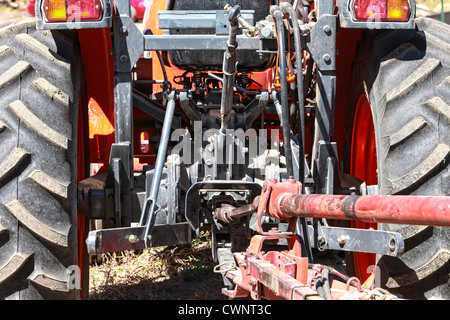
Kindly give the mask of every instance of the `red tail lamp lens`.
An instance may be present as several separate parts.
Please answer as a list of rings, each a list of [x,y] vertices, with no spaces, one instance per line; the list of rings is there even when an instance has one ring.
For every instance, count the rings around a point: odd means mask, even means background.
[[[42,8],[47,21],[55,22],[58,21],[68,21],[93,20],[100,20],[102,13],[102,4],[100,0],[44,0]]]
[[[355,0],[351,8],[357,20],[384,21],[407,21],[409,17],[410,10],[410,6],[407,0]]]
[[[360,20],[377,19],[386,19],[386,0],[356,0],[353,7],[356,19]]]

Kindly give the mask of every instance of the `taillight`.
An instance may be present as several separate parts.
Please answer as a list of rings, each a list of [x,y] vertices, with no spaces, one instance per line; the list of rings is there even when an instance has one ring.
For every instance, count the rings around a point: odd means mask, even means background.
[[[409,17],[410,11],[410,6],[408,0],[354,0],[351,9],[353,13],[356,20],[385,21],[407,21]]]
[[[407,0],[388,0],[387,17],[390,20],[399,21],[403,21],[408,19],[410,8],[409,4]]]
[[[100,20],[102,13],[102,4],[101,0],[44,0],[42,7],[44,15],[47,21],[53,22],[60,21],[69,21],[92,20]]]

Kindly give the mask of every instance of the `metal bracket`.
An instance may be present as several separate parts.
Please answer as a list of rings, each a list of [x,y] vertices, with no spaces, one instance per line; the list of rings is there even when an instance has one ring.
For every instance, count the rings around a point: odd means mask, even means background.
[[[267,91],[263,91],[258,95],[249,103],[245,109],[244,113],[245,123],[245,128],[247,129],[251,128],[251,127],[253,123],[266,107],[269,99],[269,94]]]
[[[185,216],[190,225],[193,230],[198,231],[200,227],[200,216],[199,218],[200,205],[199,207],[201,197],[200,192],[239,192],[248,191],[251,193],[245,198],[252,200],[261,193],[261,187],[258,183],[245,181],[212,180],[214,181],[210,181],[198,182],[192,185],[186,193],[185,202]]]
[[[256,220],[256,230],[259,234],[264,235],[273,235],[274,233],[278,236],[285,235],[294,235],[296,219],[291,219],[288,226],[287,231],[282,232],[278,230],[266,232],[263,230],[262,223],[262,219],[263,215],[270,214],[270,216],[280,219],[276,208],[273,203],[273,199],[275,199],[281,194],[287,193],[298,194],[302,193],[302,185],[293,179],[288,179],[288,182],[284,183],[279,183],[275,180],[271,180],[264,182],[259,203],[258,206]]]
[[[182,29],[206,29],[215,30],[215,34],[220,35],[229,35],[229,27],[228,12],[225,10],[203,10],[197,11],[171,10],[169,11],[159,11],[159,29],[168,29],[171,34],[176,33]],[[241,13],[242,17],[252,25],[254,24],[254,10],[242,10]]]
[[[131,189],[131,180],[132,182],[130,163],[130,142],[123,142],[121,143],[116,143],[112,144],[109,163],[108,175],[112,177],[114,194],[114,215],[111,217],[106,217],[108,221],[114,221],[115,227],[128,226],[131,222],[132,205]],[[108,216],[109,209],[105,212]],[[106,199],[109,199],[108,194]]]
[[[114,50],[115,72],[131,72],[133,67],[141,56],[144,51],[144,37],[142,33],[138,28],[129,15],[130,14],[120,12],[120,15],[114,16],[113,30],[114,34]]]
[[[149,115],[159,122],[163,123],[166,111],[163,107],[156,102],[148,98],[133,92],[133,106]],[[181,121],[177,118],[172,118],[171,128],[175,130],[181,127]],[[181,93],[180,96],[181,98]]]
[[[334,186],[339,184],[338,177],[339,171],[335,169],[337,169],[337,147],[336,142],[331,142],[319,140],[316,145],[316,151],[314,160],[313,165],[313,175],[316,186],[316,193],[332,194],[335,193]]]
[[[125,228],[118,228],[97,230],[89,232],[86,242],[88,254],[92,255],[109,252],[144,249],[148,243],[140,238],[146,227],[127,227]],[[153,247],[164,246],[172,246],[182,244],[190,243],[191,239],[191,232],[188,223],[179,223],[167,225],[155,225],[151,231],[151,243]]]
[[[306,47],[313,59],[316,63],[319,70],[325,71],[336,70],[336,43],[337,21],[337,16],[325,14],[321,16],[306,37]]]
[[[323,249],[345,251],[362,252],[394,256],[394,257],[400,255],[404,252],[404,241],[402,235],[396,232],[392,232],[377,230],[373,230],[333,227],[321,226],[321,232],[326,240]],[[308,233],[311,246],[318,248],[322,245],[315,236],[314,226],[308,225],[309,232]]]

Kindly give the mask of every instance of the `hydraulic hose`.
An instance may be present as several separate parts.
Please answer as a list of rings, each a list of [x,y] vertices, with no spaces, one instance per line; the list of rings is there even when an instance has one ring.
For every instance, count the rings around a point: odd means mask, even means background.
[[[302,50],[300,38],[300,31],[296,9],[288,2],[283,2],[281,5],[281,9],[284,14],[289,14],[291,18],[293,26],[296,62],[297,66],[297,73],[296,77],[299,115],[299,181],[304,185],[305,171],[305,137],[304,139],[305,128],[304,93],[302,63]],[[304,237],[306,249],[310,261],[312,261],[312,255],[309,243],[308,231],[306,218],[300,217],[299,219]]]
[[[296,11],[293,7],[289,2],[283,2],[281,5],[281,9],[284,14],[288,13],[290,16],[292,21],[294,32],[295,51],[297,63],[297,74],[296,78],[297,86],[298,97],[299,119],[299,182],[304,183],[305,169],[305,161],[304,157],[305,151],[305,143],[304,134],[305,126],[304,119],[305,115],[304,106],[304,93],[303,84],[302,61],[302,50],[300,38],[300,31],[299,27],[298,18]]]
[[[321,281],[322,283],[322,287],[324,288],[325,298],[327,300],[332,300],[330,285],[330,271],[328,268],[324,268],[321,273],[322,277]]]
[[[168,85],[169,87],[170,90],[172,86],[168,79],[167,73],[163,59],[160,51],[155,51],[157,56],[163,73],[164,81],[163,88],[164,90],[164,92]],[[153,35],[153,32],[150,30],[152,29],[145,29],[144,31],[144,35]]]
[[[271,16],[275,19],[278,44],[279,62],[280,84],[280,97],[282,108],[282,117],[281,121],[283,124],[282,128],[283,138],[283,145],[285,153],[287,173],[287,177],[293,176],[292,151],[290,141],[289,110],[288,95],[288,89],[287,74],[286,70],[287,66],[286,51],[286,45],[283,18],[283,14],[278,6],[271,6],[270,11]]]
[[[240,15],[240,10],[239,6],[232,7],[226,6],[225,8],[229,14],[230,29],[229,30],[229,37],[227,43],[227,49],[224,54],[223,65],[223,86],[222,91],[220,112],[221,114],[221,126],[220,131],[223,135],[228,127],[231,113],[234,94],[233,91],[236,68],[237,54],[236,49],[238,44],[236,40],[238,25],[237,17]]]

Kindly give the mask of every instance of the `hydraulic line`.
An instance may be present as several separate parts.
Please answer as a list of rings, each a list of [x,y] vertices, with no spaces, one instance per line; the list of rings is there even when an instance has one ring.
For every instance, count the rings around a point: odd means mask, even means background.
[[[292,21],[294,34],[295,51],[297,67],[297,74],[296,78],[297,86],[298,97],[299,119],[299,182],[304,183],[305,169],[305,161],[304,157],[305,153],[305,141],[304,136],[305,124],[304,119],[305,115],[304,106],[304,97],[302,63],[302,50],[300,38],[300,30],[297,16],[296,11],[289,2],[283,2],[281,5],[281,9],[284,14],[288,13],[290,16]]]
[[[321,278],[322,285],[324,289],[325,299],[328,300],[332,300],[331,294],[330,283],[330,270],[326,268],[325,267],[322,271],[321,276],[322,274],[322,280]]]
[[[280,97],[282,108],[282,117],[281,121],[283,124],[282,128],[283,138],[283,145],[285,153],[287,173],[288,177],[294,176],[293,170],[292,151],[290,141],[289,111],[288,94],[288,89],[287,74],[286,70],[287,66],[286,53],[286,44],[284,31],[283,14],[278,6],[271,6],[270,10],[271,16],[275,19],[278,47],[279,64],[280,82],[281,85],[280,90]]]
[[[237,35],[238,23],[237,18],[240,14],[240,10],[239,6],[235,6],[232,8],[228,5],[224,7],[228,11],[230,24],[229,33],[229,37],[227,43],[227,49],[224,54],[223,65],[223,84],[221,100],[221,107],[220,111],[221,115],[221,126],[220,130],[223,135],[228,127],[231,113],[234,94],[233,90],[236,68],[237,54],[236,49],[238,45],[236,39]]]
[[[164,81],[163,86],[165,90],[169,85],[169,90],[170,90],[172,86],[168,79],[167,73],[163,59],[160,51],[156,51],[157,56],[163,73]],[[153,32],[150,30],[152,29],[145,29],[144,31],[144,35],[153,35]]]
[[[288,13],[290,16],[292,21],[294,34],[294,44],[297,69],[297,73],[296,77],[299,115],[299,180],[304,185],[305,173],[305,140],[304,136],[305,130],[305,121],[304,98],[304,93],[302,63],[302,50],[300,38],[300,31],[296,9],[297,3],[294,8],[289,2],[283,2],[281,5],[281,9],[284,14]],[[306,218],[303,217],[299,217],[299,222],[301,226],[303,234],[305,235],[304,239],[308,257],[312,262],[312,254],[310,251],[307,223]]]

